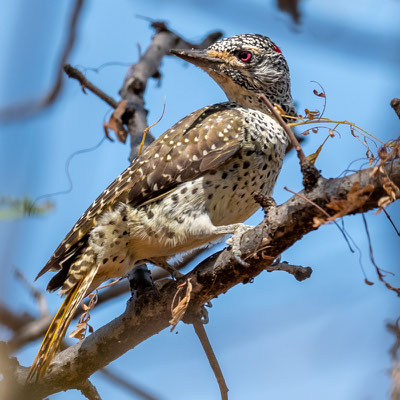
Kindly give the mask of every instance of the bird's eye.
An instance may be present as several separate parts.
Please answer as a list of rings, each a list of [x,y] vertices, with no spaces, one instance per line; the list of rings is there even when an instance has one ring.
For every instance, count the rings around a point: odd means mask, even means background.
[[[281,50],[277,45],[273,44],[272,46],[272,50],[274,50],[274,51],[282,54],[282,51]]]
[[[250,62],[250,61],[252,57],[252,53],[249,51],[240,51],[238,54],[238,58],[243,62]]]

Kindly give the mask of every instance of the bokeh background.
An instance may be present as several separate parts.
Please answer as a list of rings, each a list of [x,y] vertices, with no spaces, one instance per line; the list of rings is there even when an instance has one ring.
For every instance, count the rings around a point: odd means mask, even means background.
[[[399,316],[399,299],[379,282],[369,259],[368,243],[361,216],[345,217],[345,228],[360,250],[352,254],[335,225],[324,226],[304,238],[283,254],[284,261],[314,268],[312,278],[300,283],[284,272],[264,273],[251,284],[237,286],[214,301],[207,330],[228,384],[231,399],[285,399],[366,400],[390,398],[391,387],[389,350],[395,339],[385,327]],[[323,100],[312,93],[317,80],[327,93],[326,117],[350,120],[385,141],[399,136],[400,123],[388,102],[394,97],[400,97],[400,2],[396,0],[309,0],[299,2],[300,20],[297,25],[290,15],[280,11],[273,0],[222,1],[92,0],[85,2],[79,21],[78,36],[69,62],[85,71],[88,78],[116,99],[129,63],[138,61],[138,45],[145,50],[153,33],[147,21],[136,16],[141,15],[168,22],[171,29],[194,43],[213,30],[222,30],[225,36],[254,32],[269,36],[281,47],[291,69],[293,95],[299,109],[322,109]],[[0,125],[0,196],[37,197],[69,188],[64,165],[73,152],[95,146],[104,136],[102,125],[111,109],[92,94],[84,95],[76,81],[66,80],[62,93],[52,106],[35,116],[9,121]],[[129,145],[104,141],[96,150],[75,155],[69,166],[73,187],[69,193],[46,198],[55,204],[52,210],[40,216],[0,220],[1,277],[0,282],[0,301],[14,311],[38,314],[37,304],[12,273],[17,266],[31,282],[69,229],[102,190],[128,166]],[[68,21],[74,1],[66,0],[3,0],[0,20],[0,109],[43,96],[52,84],[66,36]],[[180,324],[175,335],[166,330],[137,347],[112,364],[112,370],[160,399],[219,399],[219,390],[192,326]],[[205,73],[173,57],[165,57],[161,68],[162,80],[149,82],[145,98],[149,124],[158,120],[166,96],[166,116],[151,132],[157,136],[179,119],[197,108],[224,100],[224,95]],[[325,146],[317,162],[325,177],[338,177],[355,160],[352,170],[365,165],[365,148],[342,126],[339,134]],[[397,274],[387,279],[399,286],[399,240],[383,213],[377,216],[371,211],[367,216],[376,260],[379,266]],[[279,204],[292,196],[282,188],[301,190],[301,177],[295,154],[287,157],[273,196]],[[93,311],[91,323],[96,329],[124,310],[127,295]],[[92,379],[103,398],[131,399],[136,397],[96,373]],[[36,341],[19,350],[16,354],[22,365],[30,365],[40,344]],[[325,131],[308,135],[304,147],[306,154],[313,153],[327,135]],[[77,390],[53,395],[52,399],[83,399]],[[50,311],[54,313],[62,301],[54,293],[47,296]],[[398,226],[400,221],[399,205],[394,204],[387,209]],[[98,72],[89,70],[108,62],[128,63],[104,68]],[[0,340],[9,340],[12,332],[0,327]],[[369,280],[376,283],[372,286],[365,285],[359,257]],[[46,276],[34,284],[43,291],[48,280]],[[262,214],[258,213],[249,221],[254,224],[261,220]]]

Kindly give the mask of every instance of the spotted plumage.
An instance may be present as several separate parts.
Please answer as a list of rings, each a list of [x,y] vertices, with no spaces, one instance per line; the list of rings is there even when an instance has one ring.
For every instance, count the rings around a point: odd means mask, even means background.
[[[285,152],[287,141],[284,131],[263,103],[259,101],[258,94],[264,93],[272,102],[277,103],[289,114],[295,114],[290,91],[289,70],[280,49],[269,39],[260,35],[238,35],[218,42],[205,50],[173,51],[176,55],[202,68],[221,86],[228,98],[228,102],[208,106],[192,113],[174,125],[144,150],[142,154],[100,195],[70,231],[38,276],[49,270],[60,271],[49,281],[48,290],[61,288],[60,293],[68,295],[49,331],[53,341],[46,336],[29,376],[43,374],[58,345],[81,298],[106,280],[124,275],[137,263],[148,261],[168,269],[167,261],[172,256],[206,244],[226,234],[240,232],[245,229],[242,223],[256,211],[259,206],[254,199],[255,192],[271,195]]]

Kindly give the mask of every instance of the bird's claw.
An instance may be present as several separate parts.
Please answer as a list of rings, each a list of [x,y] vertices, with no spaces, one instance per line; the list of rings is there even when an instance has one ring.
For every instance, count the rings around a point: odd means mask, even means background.
[[[235,230],[233,235],[225,242],[232,247],[232,251],[234,259],[241,265],[245,267],[249,267],[249,264],[246,262],[241,258],[242,254],[241,250],[240,249],[241,240],[243,236],[245,233],[253,228],[252,226],[248,226],[243,224],[239,224]]]

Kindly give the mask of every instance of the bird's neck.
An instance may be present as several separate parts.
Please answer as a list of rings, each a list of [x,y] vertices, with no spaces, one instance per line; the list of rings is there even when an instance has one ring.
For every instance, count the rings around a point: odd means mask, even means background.
[[[288,91],[285,96],[278,96],[274,93],[265,91],[258,93],[240,93],[235,96],[228,96],[229,101],[234,102],[244,107],[256,109],[266,113],[270,113],[269,109],[265,103],[260,97],[261,94],[264,94],[273,105],[277,104],[281,108],[282,108],[285,114],[291,116],[295,116],[297,115],[296,111],[290,92]]]
[[[290,80],[287,78],[284,80],[263,88],[263,90],[258,91],[246,89],[244,87],[237,84],[223,75],[215,74],[210,74],[223,90],[228,98],[229,101],[237,104],[243,107],[256,109],[268,113],[270,112],[267,106],[259,97],[262,93],[269,99],[272,104],[277,104],[284,110],[285,114],[292,116],[296,116],[297,114],[292,98],[290,88]]]

